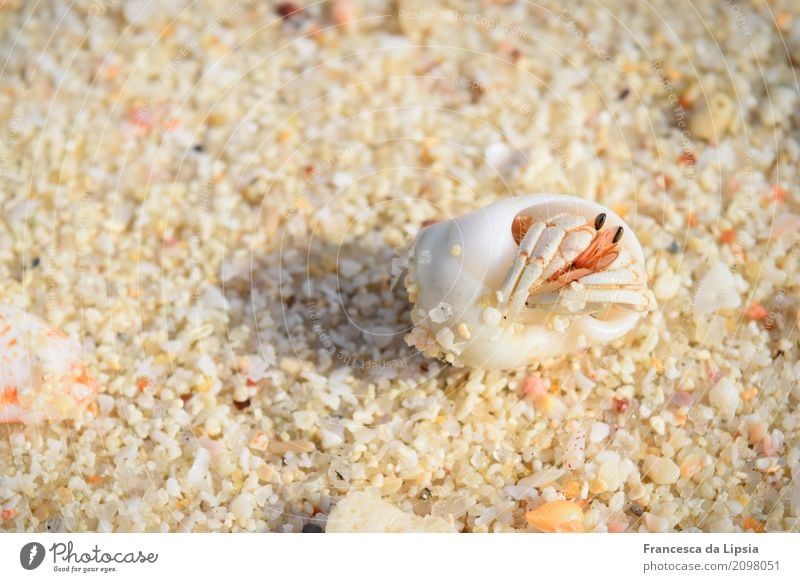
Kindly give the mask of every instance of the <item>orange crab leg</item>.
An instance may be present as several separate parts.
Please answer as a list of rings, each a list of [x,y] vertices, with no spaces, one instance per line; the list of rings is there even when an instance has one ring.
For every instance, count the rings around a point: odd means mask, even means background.
[[[529,293],[545,294],[555,291],[584,276],[604,270],[618,257],[617,243],[621,237],[621,228],[614,231],[608,230],[599,232],[585,250],[570,264],[555,272],[544,284],[530,288]]]
[[[608,230],[602,231],[595,237],[587,248],[577,257],[573,263],[572,268],[580,269],[584,268],[594,272],[601,271],[613,262],[618,255],[617,243],[621,237],[622,232],[621,227],[614,231]]]

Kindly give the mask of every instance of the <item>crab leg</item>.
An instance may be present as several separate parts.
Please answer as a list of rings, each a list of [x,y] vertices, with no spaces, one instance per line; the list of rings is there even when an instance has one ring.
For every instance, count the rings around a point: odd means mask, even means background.
[[[585,287],[578,283],[561,291],[560,296],[565,302],[580,301],[584,303],[610,303],[625,304],[641,310],[646,310],[655,304],[655,299],[651,291],[638,288],[614,288],[610,285],[606,287]]]
[[[523,226],[519,228],[528,228],[521,240],[513,265],[509,270],[505,278],[498,295],[501,306],[505,306],[510,299],[510,295],[515,287],[528,261],[529,256],[545,229],[545,223],[536,223],[529,227]],[[520,224],[515,221],[515,226]]]
[[[555,226],[547,226],[542,234],[532,253],[531,261],[525,267],[517,285],[512,292],[511,301],[509,312],[514,315],[521,310],[527,298],[529,289],[541,281],[545,266],[551,262],[566,234],[562,228]]]
[[[567,233],[560,247],[557,255],[545,270],[543,277],[544,281],[551,281],[560,280],[565,273],[569,272],[571,273],[578,269],[574,267],[570,268],[583,251],[592,241],[594,233],[589,232],[587,229],[584,228]],[[539,292],[539,288],[528,290],[532,293]],[[591,273],[590,270],[584,268],[585,274]]]
[[[581,301],[585,303],[621,303],[643,310],[649,310],[655,303],[655,299],[651,291],[646,288],[646,278],[642,267],[625,251],[614,253],[614,260],[603,271],[593,272],[575,278],[564,287],[560,294],[565,301]]]
[[[529,221],[524,223],[525,218],[516,217],[512,230],[516,241],[524,228],[531,226],[529,231],[538,228],[543,232],[536,232],[537,244],[535,249],[518,253],[516,261],[509,271],[501,291],[501,308],[507,308],[510,301],[510,314],[518,313],[527,302],[528,295],[543,293],[542,286],[558,288],[574,280],[575,276],[570,273],[568,278],[562,277],[559,272],[568,270],[574,261],[581,256],[597,237],[591,231],[584,217],[567,214],[558,214],[547,221],[530,225]],[[595,229],[601,228],[606,216],[600,214],[595,221]],[[550,282],[551,277],[559,280],[555,285]],[[523,242],[530,244],[526,234]],[[584,275],[592,272],[584,270]]]
[[[506,276],[498,294],[501,306],[505,307],[508,303],[513,290],[518,287],[519,279],[530,257],[534,247],[547,226],[561,227],[565,232],[585,225],[586,221],[581,217],[563,213],[555,216],[546,223],[542,222],[535,222],[532,216],[516,216],[512,224],[512,234],[519,247],[513,263]],[[549,276],[549,272],[545,270],[545,276]]]
[[[590,274],[580,278],[580,283],[587,286],[598,287],[608,286],[637,287],[641,286],[640,274],[633,269],[619,269],[621,270],[606,271]]]
[[[560,243],[558,254],[546,267],[545,272],[528,290],[525,306],[530,307],[554,305],[560,298],[568,302],[596,303],[619,297],[616,302],[644,309],[655,303],[642,289],[647,287],[642,282],[645,278],[641,267],[634,264],[630,254],[620,250],[618,244],[624,233],[622,227],[612,230],[600,231],[605,222],[605,214],[599,214],[594,221],[595,234],[583,229],[585,220],[564,221],[560,216],[552,220],[574,228]],[[619,291],[619,295],[608,295],[609,291]],[[520,304],[515,300],[514,308]]]

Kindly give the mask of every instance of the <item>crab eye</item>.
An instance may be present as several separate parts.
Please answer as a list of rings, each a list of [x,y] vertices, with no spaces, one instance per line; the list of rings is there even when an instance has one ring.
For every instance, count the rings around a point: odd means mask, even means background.
[[[624,230],[622,226],[619,226],[612,240],[613,245],[614,244],[618,243],[621,239],[624,233]]]
[[[600,230],[603,226],[605,222],[606,218],[606,213],[602,213],[597,215],[595,219],[594,226],[595,230]]]

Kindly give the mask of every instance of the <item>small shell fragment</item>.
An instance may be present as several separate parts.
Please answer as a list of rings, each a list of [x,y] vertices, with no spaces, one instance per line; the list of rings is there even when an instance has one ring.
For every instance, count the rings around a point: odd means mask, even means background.
[[[482,318],[483,322],[489,325],[496,325],[500,322],[501,318],[501,313],[496,309],[492,307],[488,307],[483,310]]]
[[[653,533],[661,533],[667,531],[668,526],[669,522],[666,518],[655,515],[651,513],[645,513],[644,518],[645,524],[648,530]]]
[[[735,309],[741,305],[741,299],[736,289],[734,277],[729,267],[721,260],[712,265],[703,277],[698,285],[694,304],[695,314],[700,316],[712,313],[721,308]]]
[[[648,455],[645,459],[643,465],[643,473],[656,484],[669,484],[677,482],[680,477],[680,469],[671,459],[664,457],[660,457],[653,455]]]
[[[608,424],[601,422],[592,422],[589,438],[590,443],[596,443],[600,442],[609,436],[610,432],[610,427]]]
[[[356,9],[350,0],[333,0],[331,4],[331,17],[335,24],[345,29],[350,28],[357,19],[358,17]]]
[[[689,130],[693,136],[707,141],[718,142],[732,128],[736,109],[735,103],[724,93],[714,93],[706,103],[701,103],[696,106],[690,118]]]
[[[583,512],[578,504],[570,501],[559,500],[546,503],[539,507],[526,513],[526,519],[531,526],[543,532],[554,533],[575,533],[585,531]]]
[[[63,332],[51,326],[37,316],[11,306],[0,306],[0,423],[11,423],[18,422],[28,424],[46,420],[56,421],[80,417],[98,393],[99,385],[89,373],[85,364],[81,361],[79,347]]]
[[[252,449],[263,452],[267,450],[269,445],[269,439],[266,434],[262,431],[257,431],[250,441],[249,445]]]
[[[431,515],[422,517],[403,511],[391,504],[382,500],[378,494],[372,490],[362,491],[351,490],[344,498],[339,501],[329,515],[326,528],[326,533],[406,533],[410,532],[445,533],[451,533],[455,531],[453,524],[444,518]]]
[[[453,310],[451,306],[447,303],[442,302],[428,312],[429,317],[433,323],[443,323],[447,321],[451,318],[453,314]]]
[[[733,418],[740,403],[741,399],[736,385],[729,378],[721,378],[709,391],[708,395],[709,403],[716,408],[723,419],[729,420]]]

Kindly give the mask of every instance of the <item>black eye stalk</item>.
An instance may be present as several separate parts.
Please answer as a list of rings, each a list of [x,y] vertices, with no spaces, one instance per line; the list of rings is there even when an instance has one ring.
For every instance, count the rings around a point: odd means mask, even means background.
[[[606,218],[606,213],[602,213],[596,216],[594,224],[595,230],[599,231],[603,226],[605,222]]]
[[[601,213],[596,216],[594,223],[594,227],[596,231],[601,230],[605,223],[607,217],[606,213]],[[619,226],[612,239],[612,244],[618,243],[621,239],[624,233],[624,230],[622,226]]]

